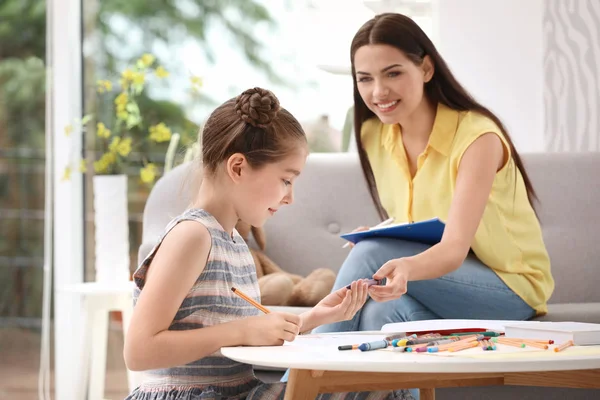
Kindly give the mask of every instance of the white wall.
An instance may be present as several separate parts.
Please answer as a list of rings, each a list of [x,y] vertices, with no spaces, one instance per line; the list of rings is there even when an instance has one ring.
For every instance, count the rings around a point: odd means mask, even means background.
[[[545,0],[543,20],[544,31],[545,125],[546,148],[550,151],[600,151],[600,2],[596,0],[582,0],[568,2],[561,0]]]
[[[544,152],[543,53],[543,32],[542,28],[543,0],[437,0],[434,4],[434,11],[438,29],[436,33],[438,48],[459,81],[481,102],[499,116],[508,129],[518,151],[523,152]]]

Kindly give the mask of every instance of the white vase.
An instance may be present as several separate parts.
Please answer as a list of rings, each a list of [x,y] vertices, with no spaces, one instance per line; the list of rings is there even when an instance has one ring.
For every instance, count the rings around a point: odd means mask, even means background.
[[[128,281],[130,277],[129,233],[128,222],[127,175],[94,175],[93,184],[95,220],[95,263],[96,281],[106,283],[117,283]]]

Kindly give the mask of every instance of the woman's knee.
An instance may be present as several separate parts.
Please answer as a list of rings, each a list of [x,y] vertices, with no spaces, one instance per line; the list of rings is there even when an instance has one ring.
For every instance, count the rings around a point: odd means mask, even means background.
[[[372,238],[357,243],[350,252],[343,266],[359,266],[361,270],[365,270],[372,275],[386,262],[392,259],[416,255],[430,247],[423,244],[388,238]]]
[[[385,261],[378,260],[376,256],[378,247],[379,247],[375,241],[367,240],[360,242],[354,246],[346,258],[341,267],[338,274],[338,278],[336,284],[344,285],[361,278],[371,278],[374,273],[381,267]]]

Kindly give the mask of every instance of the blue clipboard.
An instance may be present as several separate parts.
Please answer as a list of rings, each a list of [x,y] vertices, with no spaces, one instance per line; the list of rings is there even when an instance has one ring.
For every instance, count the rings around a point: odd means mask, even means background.
[[[364,239],[381,237],[386,238],[394,238],[423,243],[432,245],[440,242],[445,228],[445,224],[437,218],[410,223],[394,224],[359,232],[341,234],[341,238],[353,243],[357,243]]]

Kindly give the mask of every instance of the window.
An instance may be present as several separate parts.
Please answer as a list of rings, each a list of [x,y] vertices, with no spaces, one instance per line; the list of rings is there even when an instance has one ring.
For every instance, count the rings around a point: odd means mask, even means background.
[[[0,392],[10,397],[20,394],[30,397],[35,395],[40,356],[44,243],[45,139],[45,39],[45,1],[8,0],[0,3],[0,89],[0,354]]]

